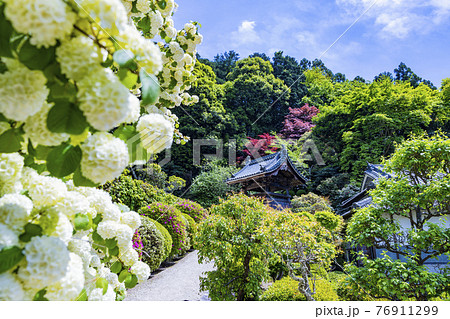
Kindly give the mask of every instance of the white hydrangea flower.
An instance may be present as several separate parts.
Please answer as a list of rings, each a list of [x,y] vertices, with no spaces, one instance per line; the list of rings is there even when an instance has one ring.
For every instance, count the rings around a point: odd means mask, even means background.
[[[139,120],[136,128],[140,135],[141,141],[143,146],[148,152],[152,154],[156,154],[160,152],[165,149],[170,148],[172,144],[174,131],[174,127],[172,123],[167,120],[163,115],[159,114],[150,114],[142,116]]]
[[[110,273],[106,275],[105,278],[108,282],[113,288],[114,289],[118,288],[120,285],[120,283],[118,279],[118,275],[114,273]]]
[[[22,182],[29,195],[32,199],[35,207],[53,206],[62,200],[63,200],[67,193],[67,188],[64,182],[57,178],[48,176],[43,176],[38,174],[35,172],[28,174],[28,178],[22,178]]]
[[[76,254],[82,259],[84,267],[87,268],[89,267],[93,254],[91,245],[89,242],[87,237],[77,238],[72,237],[70,241],[69,240],[68,247],[69,251]]]
[[[98,132],[89,137],[81,147],[82,151],[81,167],[82,175],[94,182],[102,184],[119,176],[128,164],[129,158],[127,146],[123,141],[106,132]]]
[[[171,41],[169,44],[169,49],[173,55],[173,57],[172,57],[176,62],[180,62],[184,57],[185,54],[179,43],[174,41]]]
[[[136,122],[139,118],[140,114],[140,102],[138,98],[134,95],[130,93],[128,97],[129,113],[124,121],[124,123],[132,123]]]
[[[116,295],[112,286],[108,286],[108,290],[107,290],[106,294],[103,295],[103,289],[101,288],[96,288],[92,290],[89,294],[88,299],[88,301],[115,301]]]
[[[28,221],[29,216],[33,208],[33,202],[27,197],[23,195],[17,194],[7,194],[0,198],[0,222],[8,226],[12,230],[18,233],[23,232],[23,227]]]
[[[151,29],[152,33],[156,34],[161,27],[163,26],[164,22],[163,18],[160,12],[158,11],[151,11],[153,12],[149,13],[149,17],[151,22]]]
[[[139,214],[133,211],[129,211],[129,212],[122,213],[121,218],[121,223],[122,223],[128,226],[132,229],[134,230],[141,226],[141,219]]]
[[[132,242],[132,238],[135,232],[129,226],[115,222],[111,221],[101,221],[98,225],[97,230],[98,234],[104,239],[115,238],[117,239],[118,245],[120,247],[128,247]]]
[[[131,209],[127,206],[123,204],[118,203],[116,204],[118,208],[119,208],[122,213],[129,212],[130,210]]]
[[[162,66],[161,53],[159,48],[152,40],[144,38],[136,28],[132,25],[128,25],[124,33],[117,37],[118,42],[123,48],[132,51],[136,55],[136,59],[138,63],[139,67],[144,68],[148,73],[153,74],[158,74],[162,70]]]
[[[30,43],[39,47],[43,46],[47,47],[55,45],[57,40],[61,40],[71,33],[77,16],[65,2],[61,0],[5,0],[6,5],[5,14],[9,21],[10,20],[14,28],[21,33],[30,34],[31,38]]]
[[[169,26],[167,27],[166,27],[165,31],[166,35],[170,38],[174,38],[176,36],[177,32],[176,28]]]
[[[66,275],[68,264],[70,259],[69,252],[63,241],[57,238],[43,236],[39,237],[35,236],[25,246],[24,253],[26,261],[26,264],[19,269],[18,276],[24,283],[25,287],[31,288],[39,290],[55,283],[60,280]]]
[[[174,0],[166,0],[165,2],[166,4],[164,9],[159,6],[160,4],[160,2],[157,2],[158,6],[157,6],[159,10],[164,17],[169,17],[172,13],[174,10],[176,5],[175,4]]]
[[[0,224],[0,252],[3,248],[13,246],[18,246],[19,244],[19,240],[17,234],[13,231],[7,226],[1,223]]]
[[[128,18],[125,8],[120,0],[78,0],[76,1],[80,8],[79,16],[84,17],[88,17],[94,20],[97,25],[99,25],[101,30],[105,32],[110,36],[115,36],[124,31],[124,27],[126,26]]]
[[[96,273],[99,274],[101,272],[102,266],[100,258],[96,255],[93,255],[89,264],[90,267],[96,268],[100,268],[98,272]]]
[[[19,280],[17,280],[15,276],[8,272],[0,274],[0,301],[21,301],[25,300],[25,296],[23,288]]]
[[[150,12],[151,8],[150,7],[150,1],[148,0],[137,0],[136,5],[137,10],[143,13],[146,13]]]
[[[121,251],[119,257],[122,262],[128,267],[130,267],[135,264],[139,260],[139,256],[138,252],[135,251],[130,242],[130,245],[124,249],[121,249]]]
[[[150,275],[150,269],[148,265],[140,261],[137,261],[136,263],[132,265],[130,271],[131,273],[136,275],[139,283],[142,283],[146,281]]]
[[[42,72],[37,70],[30,70],[24,66],[16,63],[13,68],[0,75],[0,113],[12,120],[19,121],[25,121],[26,118],[35,114],[41,110],[47,98],[49,91],[45,85],[47,81]],[[22,16],[20,19],[25,20]]]
[[[94,69],[99,67],[102,60],[102,55],[99,47],[97,47],[91,39],[85,36],[79,36],[65,41],[64,40],[56,50],[56,58],[61,66],[61,71],[71,79],[79,81]]]
[[[79,193],[75,191],[67,191],[62,199],[56,203],[55,208],[60,212],[66,215],[67,217],[72,218],[78,213],[85,214],[92,213],[93,211],[87,198]]]
[[[47,287],[45,297],[50,300],[61,301],[65,301],[76,300],[83,288],[85,280],[84,276],[83,263],[82,259],[77,255],[73,253],[69,253],[70,259],[66,275],[62,279],[56,283]]]
[[[22,169],[24,165],[24,159],[20,154],[16,153],[0,153],[0,182],[5,183],[9,181],[14,181],[20,178]]]
[[[28,117],[25,122],[24,129],[26,135],[32,142],[34,146],[37,146],[38,144],[46,146],[56,146],[67,140],[69,138],[69,134],[63,133],[55,133],[50,131],[47,127],[47,120],[48,114],[50,110],[53,105],[45,102],[43,106],[40,111],[33,115]]]
[[[73,227],[71,221],[64,214],[60,213],[58,215],[58,219],[54,229],[50,232],[44,234],[46,235],[54,237],[58,237],[60,239],[66,244],[68,244],[72,237],[73,231]]]
[[[120,219],[120,209],[117,205],[112,202],[110,195],[106,192],[102,190],[90,187],[77,187],[75,190],[86,197],[89,202],[91,207],[98,213],[103,217],[103,220],[116,221],[117,223]]]
[[[184,26],[184,29],[188,34],[193,35],[196,33],[196,28],[194,24],[190,23],[186,23]]]
[[[127,117],[130,112],[129,97],[129,92],[127,88],[121,84],[118,78],[110,69],[98,68],[86,75],[78,84],[79,89],[77,95],[80,102],[80,107],[88,122],[96,129],[102,131],[108,131],[122,123]]]

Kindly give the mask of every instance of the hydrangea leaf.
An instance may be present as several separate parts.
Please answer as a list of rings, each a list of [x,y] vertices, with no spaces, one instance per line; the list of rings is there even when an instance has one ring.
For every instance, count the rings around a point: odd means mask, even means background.
[[[32,70],[42,70],[46,68],[55,58],[55,47],[45,48],[38,48],[32,45],[29,39],[23,43],[20,47],[18,54],[19,61]]]
[[[125,269],[121,271],[118,277],[119,281],[119,282],[123,282],[127,277],[129,274],[128,270],[126,269]]]
[[[122,49],[124,50],[119,50],[113,53],[113,60],[122,68],[129,68],[135,70],[136,68],[136,64],[134,60],[134,54],[129,50],[128,50]]]
[[[122,264],[118,261],[117,261],[113,263],[110,268],[111,272],[118,274],[122,271]]]
[[[150,105],[154,103],[159,95],[160,91],[160,87],[157,79],[154,75],[150,74],[149,74],[143,69],[141,69],[140,74],[140,78],[142,86],[141,88],[142,96],[141,94],[143,104],[146,105]]]
[[[106,294],[106,293],[108,289],[108,281],[104,278],[98,278],[96,281],[96,288],[102,288],[103,290],[103,295]]]
[[[74,135],[78,135],[83,133],[88,126],[86,119],[82,112],[76,105],[66,100],[56,102],[54,106],[50,110],[47,119],[47,126],[50,131],[57,133],[68,133]]]
[[[117,245],[117,240],[113,238],[109,238],[111,239],[107,239],[105,242],[106,247],[109,247],[107,248],[112,249],[116,247]]]
[[[43,230],[41,226],[36,224],[28,223],[24,226],[25,232],[20,235],[19,238],[22,242],[29,242],[33,236],[41,236],[43,232]]]
[[[58,177],[63,177],[68,175],[74,172],[79,166],[81,160],[82,154],[81,150],[79,146],[75,146],[65,143],[64,143],[50,151],[47,157],[47,167],[49,171],[53,176]]]
[[[138,282],[137,276],[133,274],[129,274],[125,280],[125,287],[129,289],[135,287]]]
[[[136,84],[138,79],[138,75],[126,69],[120,69],[118,73],[119,78],[122,84],[129,89],[133,89],[133,86],[134,88]]]
[[[34,297],[33,296],[33,301],[48,301],[48,300],[45,296],[46,292],[47,292],[45,288],[42,289],[36,293]]]
[[[21,261],[24,256],[22,252],[22,251],[23,250],[16,246],[12,246],[12,247],[3,248],[0,252],[0,273],[6,272],[7,271],[11,269],[15,266]]]
[[[76,299],[76,301],[86,301],[88,300],[87,296],[87,292],[86,292],[85,288],[83,288],[79,295]]]
[[[79,186],[94,187],[98,186],[97,184],[87,178],[82,175],[80,167],[77,167],[79,168],[75,170],[73,177],[73,181],[75,186]]]
[[[75,215],[74,221],[74,225],[76,230],[88,230],[91,228],[90,225],[90,220],[88,215],[79,213]]]
[[[3,12],[4,6],[5,5],[1,5],[0,8],[0,56],[7,57],[13,57],[10,45],[10,38],[12,34],[13,30],[11,23],[6,19]]]
[[[21,143],[23,140],[22,134],[20,134],[20,130],[18,129],[13,128],[6,131],[2,134],[0,136],[0,152],[3,153],[13,153],[19,151],[21,148]]]

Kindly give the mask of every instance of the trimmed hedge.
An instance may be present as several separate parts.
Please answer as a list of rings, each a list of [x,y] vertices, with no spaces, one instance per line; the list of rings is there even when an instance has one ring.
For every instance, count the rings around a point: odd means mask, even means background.
[[[190,200],[183,200],[176,203],[175,206],[181,212],[186,214],[193,218],[196,223],[200,223],[203,220],[207,218],[208,214],[206,209],[205,209],[199,204]]]
[[[190,245],[188,249],[193,248],[194,246],[194,242],[197,231],[197,225],[193,218],[187,214],[183,213],[182,214],[182,215],[185,219],[187,222],[187,228],[188,236],[190,241]]]
[[[165,193],[165,191],[157,188],[140,180],[135,180],[129,176],[122,175],[111,182],[106,183],[101,187],[110,194],[113,201],[127,206],[134,211],[138,211],[139,209],[152,203],[160,202],[161,203],[174,204],[180,201],[180,198],[170,194]]]
[[[155,222],[149,218],[141,215],[141,225],[138,229],[142,242],[143,248],[142,261],[146,263],[150,268],[152,272],[159,268],[160,264],[168,257],[167,249],[165,244],[166,240],[161,232],[155,224]]]
[[[187,229],[186,223],[184,221],[180,212],[172,206],[170,205],[159,203],[153,203],[146,207],[141,208],[139,212],[140,214],[160,222],[160,224],[166,228],[171,236],[173,242],[171,251],[169,257],[172,257],[176,255],[185,253],[188,238]]]
[[[279,280],[274,282],[261,296],[260,300],[265,301],[306,301],[306,297],[298,291],[298,282],[287,276]],[[316,288],[316,292],[313,296],[316,301],[336,301],[340,299],[333,289],[331,283],[324,279],[318,278],[315,283]]]
[[[154,220],[152,220],[152,221],[159,231],[160,231],[164,238],[164,255],[166,256],[165,259],[169,257],[171,252],[173,243],[172,238],[170,234],[167,229],[158,222]]]

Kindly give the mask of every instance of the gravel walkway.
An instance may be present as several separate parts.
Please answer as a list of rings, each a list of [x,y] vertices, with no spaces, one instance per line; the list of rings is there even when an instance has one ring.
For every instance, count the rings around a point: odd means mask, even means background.
[[[199,292],[199,287],[200,283],[199,278],[203,272],[214,270],[214,263],[199,264],[198,261],[197,251],[192,251],[174,265],[166,269],[155,275],[147,281],[138,285],[132,289],[128,290],[125,301],[183,301],[187,300],[192,301],[202,301],[209,300],[207,292]]]

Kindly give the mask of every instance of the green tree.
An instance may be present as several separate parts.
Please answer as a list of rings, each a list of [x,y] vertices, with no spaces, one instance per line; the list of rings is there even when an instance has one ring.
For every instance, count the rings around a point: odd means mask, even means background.
[[[283,118],[288,112],[289,89],[281,80],[276,78],[273,73],[273,67],[269,62],[257,57],[245,59],[238,61],[232,71],[228,74],[227,78],[228,82],[225,83],[226,97],[225,107],[236,119],[239,118],[238,131],[243,137],[250,136],[255,136],[267,132],[281,130]]]
[[[209,291],[209,295],[212,300],[257,300],[262,290],[261,283],[269,278],[266,258],[269,251],[266,242],[256,239],[257,231],[264,217],[269,209],[261,200],[254,197],[247,197],[241,193],[233,196],[217,205],[212,207],[210,216],[203,222],[199,226],[197,239],[199,262],[206,260],[214,261],[217,270],[207,272],[205,277],[201,278],[201,289]]]
[[[213,70],[217,77],[217,84],[221,84],[225,83],[227,79],[227,75],[231,72],[239,58],[239,54],[232,50],[222,54],[218,54],[214,57],[213,64]]]
[[[426,262],[450,254],[450,230],[447,219],[450,214],[450,141],[442,132],[432,137],[418,135],[402,143],[390,159],[384,163],[386,171],[393,176],[388,179],[381,179],[376,188],[370,192],[374,204],[356,212],[347,226],[348,242],[355,246],[360,245],[371,246],[383,250],[390,255],[370,261],[365,256],[361,257],[365,267],[349,266],[348,270],[357,283],[374,297],[395,300],[406,300],[412,298],[416,300],[428,300],[450,290],[449,266],[445,266],[440,273],[433,273],[425,266]],[[402,256],[394,261],[390,256]]]

